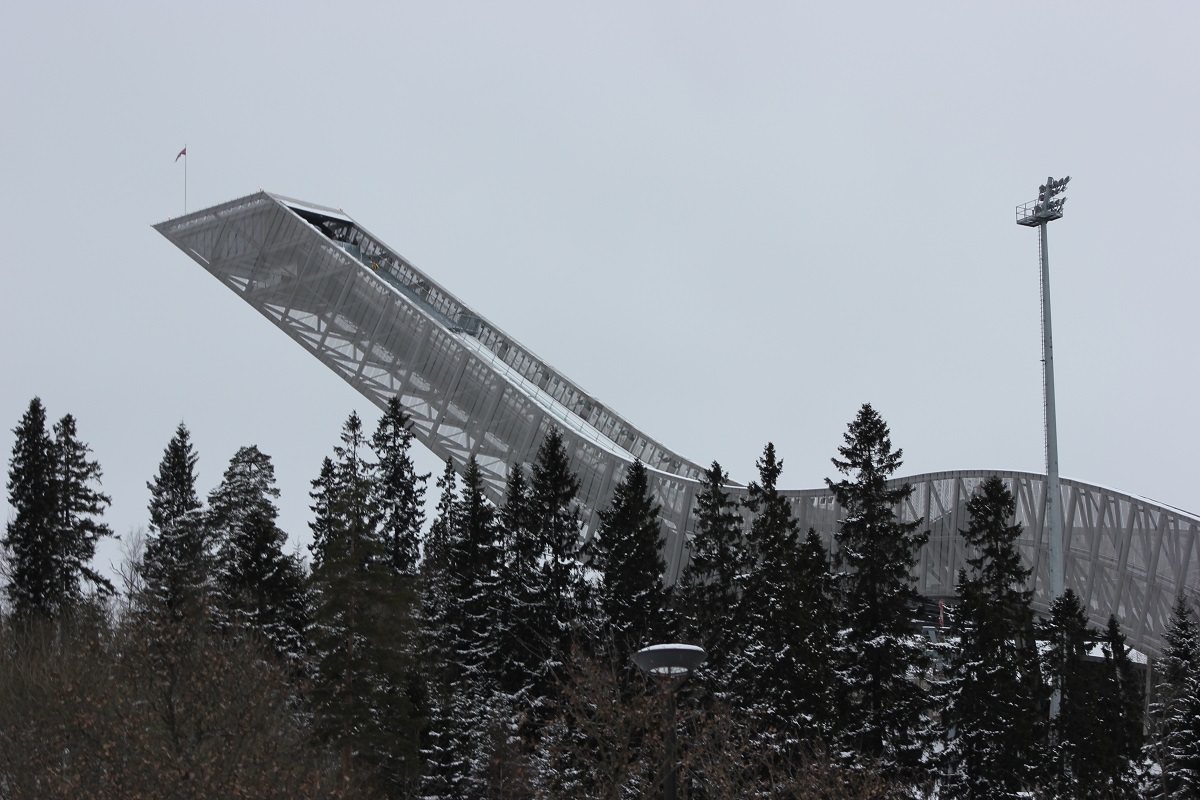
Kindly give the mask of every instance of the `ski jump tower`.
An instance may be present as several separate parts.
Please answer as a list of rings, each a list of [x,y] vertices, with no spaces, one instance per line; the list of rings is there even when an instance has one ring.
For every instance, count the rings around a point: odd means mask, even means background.
[[[668,580],[674,580],[688,560],[687,539],[704,468],[666,447],[592,396],[397,253],[342,211],[261,192],[155,225],[166,238],[376,405],[398,396],[412,418],[416,438],[442,460],[451,459],[460,469],[472,456],[478,461],[492,499],[501,502],[509,469],[531,462],[546,432],[558,427],[581,486],[579,498],[587,536],[594,531],[616,484],[636,458],[646,464],[657,501],[661,504]],[[1087,604],[1093,624],[1103,625],[1111,612],[1121,618],[1132,647],[1157,655],[1175,596],[1180,590],[1200,591],[1200,517],[1139,498],[1065,479],[1059,485],[1066,581]],[[900,479],[916,488],[898,512],[903,519],[925,519],[931,538],[918,557],[917,588],[929,598],[953,596],[956,576],[966,556],[958,531],[967,525],[965,505],[978,483],[994,473],[1004,479],[1017,500],[1016,521],[1025,526],[1020,548],[1037,581],[1034,608],[1047,609],[1046,476],[1033,473],[979,470],[932,473]],[[840,515],[832,494],[823,489],[785,491],[803,528],[814,527],[829,543]],[[744,487],[732,485],[731,495],[744,494]]]

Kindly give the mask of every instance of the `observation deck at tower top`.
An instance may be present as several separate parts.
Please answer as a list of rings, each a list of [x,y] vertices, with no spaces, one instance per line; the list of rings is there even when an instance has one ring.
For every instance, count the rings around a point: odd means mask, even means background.
[[[647,465],[656,500],[661,503],[669,581],[687,564],[686,540],[704,468],[658,442],[598,400],[375,237],[343,211],[261,192],[155,225],[161,234],[380,408],[397,395],[412,418],[415,437],[441,460],[451,459],[460,470],[472,456],[480,466],[490,498],[500,503],[510,468],[531,462],[547,431],[558,426],[580,485],[579,501],[587,535],[594,531],[614,488],[635,458]],[[1066,479],[1061,485],[1066,581],[1083,598],[1093,624],[1104,625],[1110,612],[1117,614],[1133,647],[1151,654],[1159,652],[1174,596],[1182,590],[1200,591],[1200,518],[1153,502]],[[1024,561],[1035,570],[1035,610],[1046,611],[1045,479],[1039,474],[982,470],[938,473],[902,478],[916,489],[897,512],[905,519],[924,518],[931,536],[918,558],[917,588],[928,597],[953,597],[956,575],[967,557],[958,531],[967,525],[965,503],[977,484],[993,473],[1004,479],[1018,501],[1016,519],[1025,529],[1019,544]],[[822,489],[785,491],[803,528],[814,527],[831,546],[840,512],[829,491]],[[744,487],[731,485],[731,495],[744,496]]]

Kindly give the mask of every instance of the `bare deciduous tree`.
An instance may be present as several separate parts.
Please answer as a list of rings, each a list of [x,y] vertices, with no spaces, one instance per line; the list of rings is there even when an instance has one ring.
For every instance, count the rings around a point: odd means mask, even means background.
[[[288,681],[263,650],[247,642],[230,642],[187,628],[148,630],[128,624],[114,630],[90,622],[6,631],[0,647],[0,797],[10,800],[29,798],[328,798],[352,796],[336,779],[336,765],[328,754],[314,748],[297,712]]]

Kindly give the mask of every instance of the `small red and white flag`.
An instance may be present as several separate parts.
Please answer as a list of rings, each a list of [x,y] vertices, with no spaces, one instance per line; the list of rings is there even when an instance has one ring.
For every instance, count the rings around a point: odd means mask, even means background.
[[[182,157],[186,156],[186,145],[178,154],[175,160],[176,163],[178,161],[180,157]]]

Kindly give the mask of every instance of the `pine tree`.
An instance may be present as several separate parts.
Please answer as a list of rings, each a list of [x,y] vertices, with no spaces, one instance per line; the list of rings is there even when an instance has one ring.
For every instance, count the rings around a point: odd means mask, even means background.
[[[1032,590],[1025,588],[1032,571],[1022,565],[1016,544],[1023,530],[1019,524],[1010,524],[1015,512],[1015,500],[1003,481],[994,476],[983,481],[968,502],[969,528],[960,532],[972,555],[967,559],[968,569],[960,572],[958,582],[960,628],[958,644],[951,659],[951,675],[947,693],[950,700],[941,720],[949,738],[945,752],[948,780],[941,790],[945,797],[980,798],[1024,796],[1040,766],[1044,716],[1042,686],[1033,634]]]
[[[142,569],[144,588],[141,603],[143,610],[163,614],[177,620],[196,612],[208,613],[214,563],[211,539],[203,520],[200,501],[196,489],[196,456],[187,427],[181,422],[166,449],[157,474],[147,486],[151,493],[149,534],[144,552]]]
[[[207,524],[215,539],[217,548],[216,599],[232,625],[251,631],[269,642],[277,653],[296,664],[303,653],[307,611],[303,569],[296,557],[283,551],[288,537],[276,524],[278,512],[275,502],[280,493],[275,483],[274,468],[270,458],[255,446],[241,447],[231,459],[221,483],[209,494]]]
[[[602,625],[606,626],[613,651],[611,655],[615,663],[627,664],[633,652],[642,647],[659,641],[669,633],[666,615],[666,594],[662,582],[666,565],[661,553],[664,542],[659,515],[662,508],[651,498],[646,467],[636,459],[615,489],[610,505],[600,512],[600,527],[588,545],[589,567],[597,574],[596,603]]]
[[[887,774],[914,780],[923,749],[920,735],[927,706],[925,691],[913,677],[927,671],[926,643],[912,631],[911,614],[920,601],[912,579],[918,551],[928,539],[928,531],[921,531],[921,521],[901,522],[894,511],[913,492],[910,484],[889,485],[888,480],[902,464],[902,450],[892,450],[889,428],[870,404],[864,405],[849,426],[833,466],[846,477],[838,482],[826,480],[844,514],[836,535],[836,558],[844,617],[839,638],[841,679],[841,750],[879,759]]]
[[[311,692],[317,729],[324,739],[341,750],[343,775],[346,780],[368,778],[394,792],[411,784],[418,772],[417,745],[418,725],[406,691],[414,599],[394,571],[386,541],[381,534],[361,420],[353,413],[343,427],[340,444],[322,467],[320,478],[313,482],[313,568],[311,579],[313,606],[312,642],[314,675]]]
[[[730,479],[715,460],[705,473],[702,487],[697,496],[696,522],[689,561],[674,590],[673,604],[681,619],[682,634],[685,641],[701,645],[708,654],[704,668],[706,680],[721,683],[727,676],[729,625],[738,598],[737,577],[744,561],[743,521],[737,504],[725,489]]]
[[[425,522],[424,509],[425,486],[429,476],[417,474],[410,452],[413,437],[410,420],[398,396],[393,396],[372,437],[371,446],[377,461],[375,471],[375,499],[381,518],[381,530],[387,543],[393,566],[398,574],[414,576],[418,565],[420,536]]]
[[[1164,638],[1164,650],[1155,665],[1154,699],[1150,708],[1152,721],[1150,754],[1160,767],[1158,795],[1166,800],[1200,797],[1200,636],[1194,610],[1187,597],[1181,593],[1176,599]]]
[[[34,397],[14,431],[15,439],[9,465],[7,488],[12,511],[2,543],[7,555],[9,578],[5,591],[16,619],[25,620],[37,617],[52,619],[61,611],[60,592],[63,584],[55,544],[55,532],[58,525],[56,495],[56,464],[54,444],[46,428],[46,411],[39,398]]]
[[[788,758],[800,744],[813,744],[831,733],[832,701],[832,645],[835,628],[831,598],[832,578],[828,569],[828,556],[818,536],[812,530],[803,541],[789,502],[777,489],[783,463],[776,456],[773,444],[768,443],[758,463],[758,480],[750,484],[745,504],[752,518],[746,537],[745,572],[738,577],[741,593],[734,612],[736,629],[731,641],[731,695],[743,709],[759,741],[757,746],[778,758]]]

